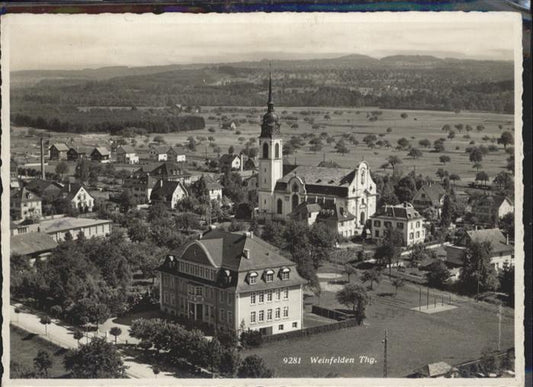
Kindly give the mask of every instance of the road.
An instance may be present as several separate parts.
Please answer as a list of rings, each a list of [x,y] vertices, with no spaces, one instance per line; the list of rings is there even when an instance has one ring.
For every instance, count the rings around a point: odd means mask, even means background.
[[[25,330],[29,332],[37,334],[55,344],[68,349],[74,349],[78,347],[78,343],[73,337],[72,330],[65,326],[58,324],[56,320],[52,320],[52,323],[47,326],[45,334],[45,326],[40,323],[40,317],[25,310],[15,314],[15,307],[21,305],[10,305],[10,314],[11,318],[10,322],[15,326]],[[124,363],[128,368],[127,375],[132,378],[154,378],[154,374],[151,365],[140,363],[132,358],[123,357]],[[106,337],[102,330],[107,329],[111,326],[117,326],[121,328],[124,336],[128,337],[127,334],[129,326],[109,322],[103,323],[103,327],[100,332],[89,333],[89,335],[94,336]],[[161,371],[156,379],[176,379],[171,373]],[[106,340],[113,342],[115,337],[108,335]],[[82,340],[89,340],[84,338]],[[128,340],[124,338],[121,340]]]

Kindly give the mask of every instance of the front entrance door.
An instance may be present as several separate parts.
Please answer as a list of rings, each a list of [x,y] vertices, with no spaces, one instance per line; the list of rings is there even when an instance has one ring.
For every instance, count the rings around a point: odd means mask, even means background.
[[[192,320],[203,320],[203,304],[197,304],[190,302],[189,303],[189,318]]]

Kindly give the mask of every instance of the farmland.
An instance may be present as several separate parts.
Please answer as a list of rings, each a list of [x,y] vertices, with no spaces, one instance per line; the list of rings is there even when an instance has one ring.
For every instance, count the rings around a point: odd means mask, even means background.
[[[492,178],[505,167],[508,155],[504,151],[504,147],[496,142],[502,132],[507,130],[514,132],[513,115],[475,112],[452,112],[417,110],[393,110],[370,108],[289,108],[280,106],[275,109],[281,118],[284,144],[288,144],[292,136],[304,138],[305,145],[286,157],[286,162],[307,165],[315,165],[324,160],[333,161],[344,167],[353,167],[363,159],[367,160],[375,172],[386,172],[380,168],[392,154],[402,160],[400,167],[405,173],[415,169],[417,173],[435,178],[435,172],[440,168],[444,168],[451,174],[459,174],[463,183],[473,180],[477,171],[472,166],[465,151],[467,147],[483,145],[498,147],[483,158],[482,169]],[[203,107],[200,114],[206,121],[206,129],[184,132],[162,133],[165,143],[172,145],[185,144],[190,136],[196,137],[196,150],[186,150],[189,160],[217,157],[216,146],[223,154],[232,145],[237,153],[245,147],[248,141],[255,141],[259,134],[259,121],[266,108]],[[28,137],[22,128],[12,128],[11,149],[14,156],[28,155],[28,161],[38,162],[38,138],[40,131],[34,131],[36,135]],[[62,141],[79,145],[107,145],[111,136],[107,134],[82,134],[49,132],[51,143]],[[411,146],[422,150],[422,156],[416,159],[407,156],[408,150],[396,150],[397,142],[401,137],[407,139]],[[310,135],[320,136],[324,132],[334,140],[330,143],[322,140],[322,150],[314,152],[310,150]],[[431,143],[440,138],[446,138],[444,151],[439,153],[419,145],[420,140],[427,139]],[[146,149],[154,134],[129,138],[140,153]],[[357,141],[357,145],[345,141],[349,153],[341,154],[336,151],[335,146],[342,136],[353,135]],[[369,148],[362,140],[368,134],[377,136],[377,140],[388,141],[390,146]],[[234,131],[221,129],[222,120],[234,120],[238,125]],[[449,125],[455,133],[455,137],[449,140],[447,132],[442,131],[443,125]],[[452,160],[444,166],[438,159],[444,154]],[[478,124],[485,128],[481,131],[476,130]],[[462,127],[461,133],[455,126]],[[465,130],[469,125],[473,130]]]

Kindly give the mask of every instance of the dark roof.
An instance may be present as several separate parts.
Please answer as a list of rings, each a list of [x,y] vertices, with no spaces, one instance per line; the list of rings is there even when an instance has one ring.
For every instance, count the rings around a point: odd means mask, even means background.
[[[53,187],[57,192],[61,191],[62,187],[59,183],[52,181],[40,179],[33,179],[28,182],[25,187],[31,191],[38,195],[43,195],[43,192],[51,187]]]
[[[206,185],[206,188],[209,190],[215,190],[222,189],[223,187],[215,178],[210,175],[202,175]]]
[[[317,217],[318,220],[323,220],[342,221],[351,220],[355,219],[355,216],[346,210],[342,215],[339,210],[335,204],[330,205],[324,205]]]
[[[514,251],[514,247],[512,244],[508,244],[507,238],[505,236],[499,229],[495,228],[489,229],[467,231],[465,238],[464,237],[460,244],[466,245],[468,241],[476,243],[490,242],[492,248],[491,253],[496,254]]]
[[[88,190],[82,185],[78,183],[68,183],[63,187],[62,191],[65,196],[68,200],[72,200],[80,190],[80,189],[84,188],[86,192],[90,195]]]
[[[94,148],[83,146],[79,146],[75,147],[70,147],[69,151],[71,151],[75,152],[79,154],[87,154],[91,152]]]
[[[142,170],[154,175],[159,176],[165,176],[190,175],[181,165],[175,162],[170,161],[166,161],[159,164],[154,168],[150,170],[143,167]]]
[[[178,187],[181,187],[182,190],[187,193],[186,189],[183,186],[180,182],[176,181],[169,181],[159,180],[155,185],[151,193],[151,198],[162,197],[167,201],[170,201],[172,198],[172,196]]]
[[[154,146],[149,149],[157,154],[167,154],[168,151],[170,147],[169,145],[162,145],[158,146]]]
[[[50,148],[54,147],[59,151],[68,151],[69,149],[69,147],[64,143],[55,143],[51,145]]]
[[[31,232],[33,233],[28,233],[11,236],[10,241],[10,247],[11,255],[32,255],[49,251],[57,247],[58,243],[51,237],[45,233],[37,232]]]
[[[513,201],[507,197],[506,196],[490,195],[484,195],[476,199],[473,205],[476,206],[491,206],[491,207],[496,209],[500,207],[505,200],[510,201],[508,202],[512,204],[510,205],[514,205]]]
[[[101,155],[103,156],[110,155],[110,151],[107,148],[103,147],[95,147],[93,151],[94,153],[95,151],[97,152]]]
[[[302,202],[293,210],[291,214],[292,216],[296,216],[299,214],[308,214],[316,212],[320,212],[322,209],[321,205],[317,203],[314,203]]]
[[[418,190],[414,196],[413,200],[421,200],[420,195],[425,194],[427,198],[431,201],[432,206],[438,206],[442,198],[446,193],[443,187],[439,184],[432,184],[424,185]]]
[[[16,199],[20,200],[21,203],[35,201],[41,201],[41,198],[37,195],[24,187],[19,190],[13,190],[10,192],[10,196],[12,199]]]
[[[235,154],[225,154],[220,157],[220,163],[225,165],[230,164],[236,159],[234,158],[239,158],[239,155]]]
[[[373,217],[388,217],[398,219],[408,219],[406,220],[415,219],[421,219],[423,218],[414,208],[411,203],[404,202],[403,204],[395,205],[386,205],[380,208]]]

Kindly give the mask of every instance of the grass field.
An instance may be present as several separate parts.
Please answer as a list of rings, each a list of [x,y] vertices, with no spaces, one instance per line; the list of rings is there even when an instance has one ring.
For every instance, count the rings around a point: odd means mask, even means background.
[[[274,369],[277,377],[324,377],[328,376],[351,377],[383,377],[383,340],[386,329],[388,332],[388,377],[403,377],[428,363],[443,361],[454,364],[473,359],[479,358],[484,348],[496,349],[498,337],[498,319],[496,306],[463,298],[452,297],[452,304],[457,308],[432,314],[423,313],[410,309],[419,305],[419,286],[408,284],[398,290],[398,294],[394,296],[394,288],[384,276],[379,285],[374,284],[374,290],[369,292],[371,296],[371,303],[367,308],[367,318],[362,326],[319,334],[304,338],[292,339],[264,345],[258,349],[248,350],[245,354],[257,354],[264,358],[269,367]],[[514,346],[514,323],[512,309],[504,309],[502,316],[501,348],[506,349]],[[355,358],[355,364],[311,364],[311,357],[323,357],[328,358],[342,356]],[[332,308],[347,309],[336,302],[334,293],[323,290],[319,304]],[[449,299],[449,294],[430,289],[430,309],[436,300],[439,304],[444,297],[445,304]],[[285,364],[283,359],[290,357],[301,358],[301,364]],[[375,363],[361,362],[360,355],[375,359]],[[426,304],[426,288],[422,288],[422,309]],[[308,298],[305,303],[318,301]]]
[[[283,138],[287,141],[292,136],[300,136],[306,133],[317,133],[326,132],[337,140],[345,133],[353,134],[360,143],[356,146],[347,143],[350,152],[345,155],[337,153],[334,148],[335,143],[330,145],[324,144],[322,151],[315,153],[309,150],[310,144],[306,145],[288,158],[288,162],[314,166],[324,159],[334,161],[347,168],[353,167],[363,159],[367,160],[374,171],[378,171],[389,155],[396,155],[403,160],[401,167],[405,172],[416,168],[416,172],[435,177],[436,169],[443,167],[450,173],[458,173],[463,181],[470,181],[475,177],[476,171],[472,166],[465,151],[471,141],[475,141],[475,145],[491,145],[491,141],[484,141],[482,137],[498,138],[504,129],[514,132],[513,115],[475,112],[461,112],[392,110],[365,108],[291,108],[279,107],[275,109],[281,117]],[[184,144],[189,136],[213,136],[216,143],[225,153],[231,144],[239,152],[250,138],[258,138],[260,131],[260,120],[265,108],[238,108],[232,107],[222,108],[223,113],[216,115],[213,108],[205,107],[201,113],[206,121],[206,128],[202,130],[161,134],[169,145]],[[13,154],[27,154],[38,161],[38,137],[24,137],[25,131],[15,127],[12,131],[11,148]],[[108,145],[109,135],[97,134],[51,133],[50,142],[74,140],[77,145],[93,146],[97,144]],[[482,165],[491,178],[505,168],[507,155],[501,145],[495,144],[499,147],[497,152],[492,152],[485,156]],[[456,133],[455,139],[446,139],[445,144],[446,150],[442,153],[434,153],[418,144],[419,140],[427,138],[431,143],[437,139],[448,135],[440,129],[446,124],[450,125]],[[398,140],[403,137],[407,138],[413,146],[423,151],[423,156],[418,159],[407,158],[407,151],[394,150]],[[377,138],[390,141],[392,148],[370,149],[361,141],[366,134],[385,135]],[[207,140],[197,146],[196,151],[187,153],[190,159],[201,158],[206,154],[211,157],[215,156]],[[234,120],[248,120],[239,126],[235,132],[219,129],[222,114]],[[468,133],[471,138],[465,140],[466,130],[460,132],[453,127],[458,124],[469,125],[475,129]],[[146,148],[147,137],[136,137],[136,146],[139,151]],[[298,128],[291,128],[285,116],[297,117]],[[372,111],[380,111],[377,121],[369,121],[366,114]],[[444,165],[439,162],[440,155],[449,155],[452,162]],[[311,123],[304,121],[304,117],[312,117],[319,129],[313,129]],[[475,131],[476,125],[482,125],[486,128],[482,132]],[[310,111],[314,113],[307,116],[301,113]],[[407,113],[407,118],[402,118],[401,113]],[[209,132],[209,128],[215,128],[215,133]],[[391,128],[393,132],[387,133],[387,128]],[[239,141],[239,137],[243,137],[245,141]],[[150,134],[150,140],[156,134]]]
[[[35,334],[28,332],[16,327],[10,326],[10,352],[11,360],[31,369],[33,368],[33,360],[36,356],[39,350],[44,350],[50,353],[52,357],[53,363],[52,367],[48,371],[49,377],[53,378],[62,377],[67,373],[63,366],[63,358],[66,350],[49,342]]]

